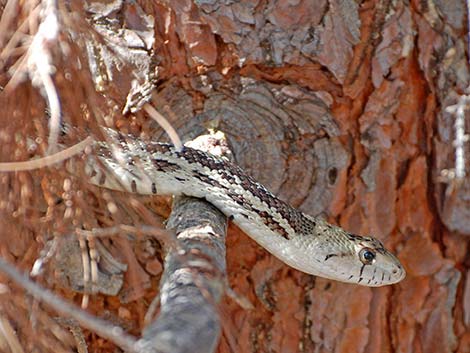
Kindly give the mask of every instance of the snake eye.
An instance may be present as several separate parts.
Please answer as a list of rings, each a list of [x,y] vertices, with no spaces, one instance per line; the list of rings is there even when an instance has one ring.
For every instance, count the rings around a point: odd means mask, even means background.
[[[359,257],[362,263],[365,264],[371,264],[374,260],[376,256],[374,250],[373,250],[369,248],[362,248],[359,253]]]

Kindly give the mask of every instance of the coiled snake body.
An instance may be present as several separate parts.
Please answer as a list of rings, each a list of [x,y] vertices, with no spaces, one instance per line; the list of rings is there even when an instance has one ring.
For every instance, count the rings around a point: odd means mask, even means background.
[[[97,142],[95,149],[99,162],[91,156],[88,160],[86,171],[92,183],[107,188],[141,194],[167,194],[192,196],[205,199],[214,205],[259,244],[285,263],[301,271],[326,278],[369,286],[380,286],[400,282],[405,276],[405,271],[397,258],[384,248],[383,244],[376,239],[352,234],[323,220],[303,213],[279,199],[249,176],[239,167],[221,158],[187,147],[179,151],[169,144],[143,141],[106,129],[112,143]]]

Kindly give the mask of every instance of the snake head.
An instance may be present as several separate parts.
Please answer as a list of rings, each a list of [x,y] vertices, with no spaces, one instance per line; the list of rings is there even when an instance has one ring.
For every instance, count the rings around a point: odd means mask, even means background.
[[[380,286],[399,282],[405,278],[406,272],[396,256],[389,252],[379,240],[372,237],[360,236],[349,233],[346,236],[353,242],[355,254],[357,258],[357,263],[356,270],[348,277],[348,281],[369,286]]]
[[[324,276],[333,279],[345,282],[375,287],[392,284],[399,282],[406,277],[406,272],[398,259],[392,253],[388,251],[380,241],[372,237],[356,235],[335,227],[336,233],[334,236],[336,244],[341,244],[337,249],[327,246],[322,249],[325,253],[323,263],[325,271]]]
[[[366,286],[377,287],[397,283],[405,278],[406,272],[398,259],[377,239],[369,236],[363,236],[352,234],[337,226],[332,225],[321,219],[306,216],[314,225],[302,234],[289,241],[295,243],[296,252],[290,251],[285,247],[279,250],[283,255],[283,261],[304,272],[338,281],[357,284]],[[299,256],[300,252],[304,256]]]

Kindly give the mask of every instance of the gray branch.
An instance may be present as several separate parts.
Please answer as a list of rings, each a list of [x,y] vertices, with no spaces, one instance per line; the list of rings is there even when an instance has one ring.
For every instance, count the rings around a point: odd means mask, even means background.
[[[172,211],[168,220],[167,228],[175,230],[181,246],[180,250],[169,247],[165,260],[164,272],[160,285],[160,294],[161,302],[160,313],[154,321],[147,327],[138,343],[142,348],[138,352],[179,353],[207,353],[214,352],[217,346],[221,331],[218,305],[224,292],[226,281],[225,239],[227,223],[226,217],[215,207],[203,200],[186,197],[179,197],[174,200]],[[190,143],[192,147],[201,149],[214,154],[231,155],[222,134],[200,136]]]
[[[210,204],[202,200],[185,197],[175,199],[167,227],[175,229],[185,251],[169,251],[165,259],[165,269],[160,286],[161,307],[159,316],[145,330],[139,344],[138,352],[209,353],[215,350],[221,333],[220,322],[217,306],[224,292],[226,274],[225,247],[226,217]]]

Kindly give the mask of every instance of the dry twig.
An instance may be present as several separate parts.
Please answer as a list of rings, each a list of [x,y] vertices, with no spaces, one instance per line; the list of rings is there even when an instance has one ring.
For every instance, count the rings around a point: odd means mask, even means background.
[[[93,140],[91,137],[87,137],[86,139],[81,142],[66,149],[51,155],[41,158],[27,161],[17,162],[8,162],[0,163],[0,172],[10,172],[27,171],[45,167],[61,162],[72,157],[73,156],[78,154],[85,150],[86,147],[92,144]]]

